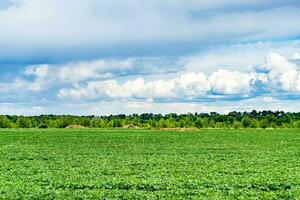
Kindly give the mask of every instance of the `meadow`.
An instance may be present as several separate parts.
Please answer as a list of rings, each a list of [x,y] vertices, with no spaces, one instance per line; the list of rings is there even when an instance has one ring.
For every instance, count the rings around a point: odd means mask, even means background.
[[[0,199],[300,199],[300,129],[208,129],[184,131],[162,130],[101,129],[3,129],[0,132]]]

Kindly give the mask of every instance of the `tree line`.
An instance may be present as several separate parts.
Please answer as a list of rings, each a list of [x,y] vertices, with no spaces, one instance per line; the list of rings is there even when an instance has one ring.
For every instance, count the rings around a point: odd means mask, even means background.
[[[177,114],[173,113],[164,115],[148,113],[137,115],[139,114],[125,115],[124,114],[105,116],[83,116],[61,115],[20,116],[10,115],[0,115],[0,128],[65,128],[74,125],[90,128],[116,128],[120,127],[127,128],[188,128],[300,128],[300,113],[293,113],[278,111],[257,111],[253,110],[252,112],[231,112],[228,114],[219,114],[215,112],[207,113],[199,113]]]

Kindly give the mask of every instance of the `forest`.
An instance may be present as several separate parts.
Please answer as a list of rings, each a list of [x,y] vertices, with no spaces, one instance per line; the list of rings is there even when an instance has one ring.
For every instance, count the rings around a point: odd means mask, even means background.
[[[104,116],[84,116],[62,115],[51,115],[29,116],[5,115],[0,115],[0,128],[65,128],[75,126],[90,128],[139,128],[150,129],[173,128],[255,128],[300,128],[300,113],[294,113],[279,111],[258,111],[254,110],[251,112],[231,112],[227,114],[219,114],[215,112],[207,113],[199,113],[177,114],[173,113],[164,115],[160,114],[151,114],[153,113],[127,115],[123,114]]]

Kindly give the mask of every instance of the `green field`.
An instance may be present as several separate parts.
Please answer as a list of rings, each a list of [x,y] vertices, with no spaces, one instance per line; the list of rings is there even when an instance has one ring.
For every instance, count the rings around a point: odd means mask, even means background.
[[[117,129],[113,130],[91,129],[80,129],[15,130],[0,130],[0,199],[159,199],[163,198],[170,199],[300,199],[300,130],[294,129],[254,130],[243,129],[239,130],[222,130],[215,129],[186,132],[143,130],[133,130]]]

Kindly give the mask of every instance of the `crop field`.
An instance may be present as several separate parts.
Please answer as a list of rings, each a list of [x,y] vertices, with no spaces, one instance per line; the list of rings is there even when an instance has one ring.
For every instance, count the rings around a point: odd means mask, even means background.
[[[238,130],[224,129],[216,129],[192,131],[165,131],[118,129],[30,129],[26,130],[9,129],[0,131],[0,199],[300,199],[300,129],[275,129],[271,130],[253,129],[242,129]]]

